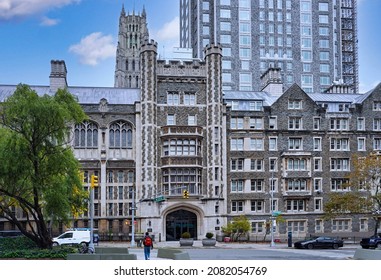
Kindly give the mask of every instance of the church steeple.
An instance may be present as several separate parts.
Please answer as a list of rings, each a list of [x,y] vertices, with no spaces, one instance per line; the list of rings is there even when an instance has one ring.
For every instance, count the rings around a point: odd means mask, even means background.
[[[121,16],[125,16],[126,14],[125,13],[124,4],[122,4],[122,7]]]
[[[132,14],[128,13],[127,16],[123,5],[120,17],[119,26],[118,44],[116,54],[116,61],[114,81],[114,86],[124,88],[139,88],[140,84],[140,61],[139,57],[140,51],[140,46],[144,41],[149,39],[149,35],[147,25],[145,7],[142,13],[137,13],[133,10]]]

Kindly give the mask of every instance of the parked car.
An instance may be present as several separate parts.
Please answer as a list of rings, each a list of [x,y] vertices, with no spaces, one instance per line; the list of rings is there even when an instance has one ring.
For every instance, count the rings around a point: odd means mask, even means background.
[[[326,237],[322,236],[323,237],[312,237],[305,240],[299,241],[294,243],[294,247],[300,249],[306,249],[323,248],[327,248],[338,249],[339,247],[343,247],[344,242],[343,241],[343,240],[330,237]]]
[[[360,243],[361,247],[365,249],[374,248],[381,249],[381,233],[378,233],[378,235],[372,236],[368,238],[363,238]]]
[[[73,229],[75,230],[69,230],[62,234],[57,237],[53,238],[53,246],[64,245],[75,245],[84,244],[88,245],[90,242],[90,234],[91,234],[90,230],[82,230],[84,229],[79,230]],[[99,241],[99,235],[95,233],[93,235],[93,243],[98,243]]]

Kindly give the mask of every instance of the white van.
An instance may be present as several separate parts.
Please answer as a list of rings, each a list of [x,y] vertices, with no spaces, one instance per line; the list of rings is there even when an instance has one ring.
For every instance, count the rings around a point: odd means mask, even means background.
[[[88,230],[69,230],[71,231],[66,231],[66,232],[53,239],[53,246],[63,245],[84,244],[89,244],[90,242],[90,231]]]

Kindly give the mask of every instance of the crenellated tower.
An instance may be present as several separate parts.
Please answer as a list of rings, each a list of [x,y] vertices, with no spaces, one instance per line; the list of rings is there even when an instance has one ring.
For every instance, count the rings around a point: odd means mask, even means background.
[[[137,174],[137,180],[138,184],[141,183],[141,186],[137,186],[141,191],[141,199],[149,199],[153,197],[156,185],[157,155],[156,151],[157,127],[157,121],[156,117],[157,113],[157,100],[156,96],[157,86],[157,79],[156,75],[157,63],[157,43],[152,40],[148,41],[142,42],[140,51],[141,75],[142,82],[141,83],[141,147],[139,156],[141,159],[141,174]]]
[[[134,10],[131,14],[126,14],[123,5],[119,20],[119,25],[118,44],[116,54],[116,61],[114,83],[114,87],[125,88],[139,88],[140,84],[140,61],[139,57],[140,49],[140,45],[149,38],[149,34],[147,26],[147,20],[144,6],[142,13],[136,15]]]

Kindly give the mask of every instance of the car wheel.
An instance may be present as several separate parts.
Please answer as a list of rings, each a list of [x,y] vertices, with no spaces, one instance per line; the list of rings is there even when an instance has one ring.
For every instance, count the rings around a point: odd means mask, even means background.
[[[332,249],[338,249],[339,247],[339,245],[335,243],[335,245],[334,243],[332,247],[334,248]]]
[[[314,245],[312,244],[308,244],[307,247],[307,249],[313,249],[314,247]]]
[[[378,243],[376,246],[377,249],[381,249],[381,243]]]
[[[53,247],[58,246],[60,245],[56,242],[53,242],[52,246],[55,246]]]

